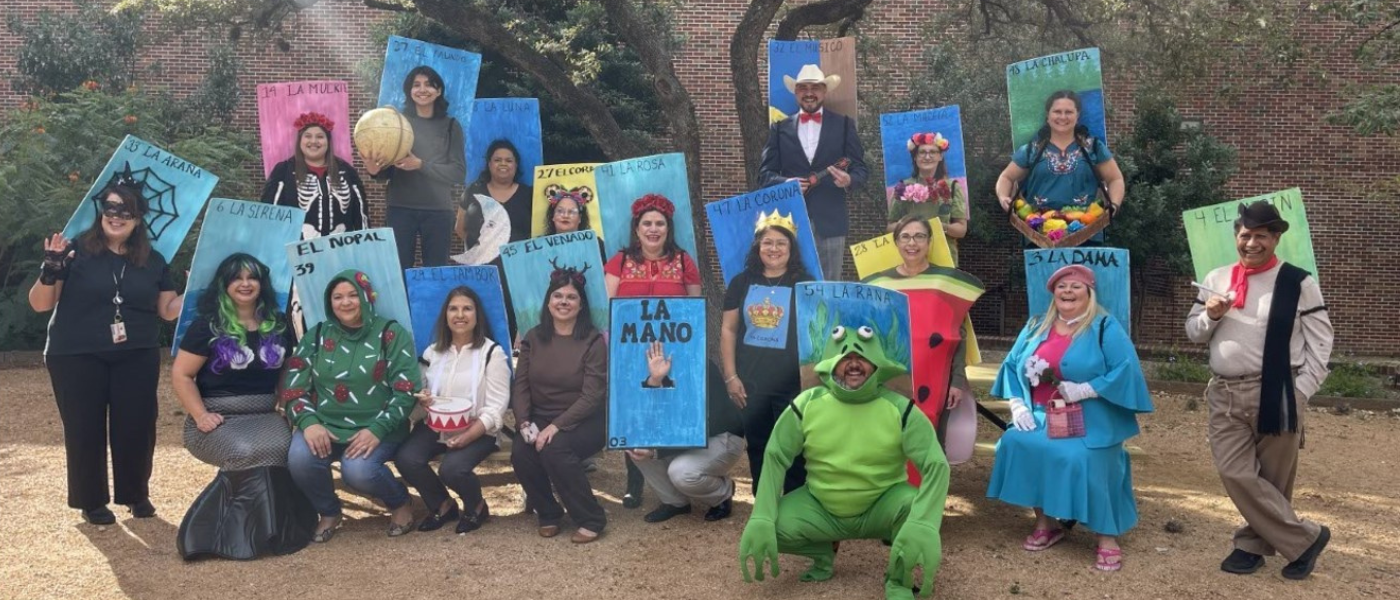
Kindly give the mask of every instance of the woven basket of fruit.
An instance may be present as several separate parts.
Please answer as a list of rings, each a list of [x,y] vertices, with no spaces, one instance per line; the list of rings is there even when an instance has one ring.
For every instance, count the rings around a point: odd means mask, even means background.
[[[1065,210],[1057,210],[1051,209],[1039,210],[1018,198],[1014,203],[1009,215],[1009,219],[1013,227],[1023,234],[1027,239],[1040,248],[1075,247],[1083,244],[1105,228],[1112,219],[1101,203],[1096,202],[1083,209],[1069,208]]]

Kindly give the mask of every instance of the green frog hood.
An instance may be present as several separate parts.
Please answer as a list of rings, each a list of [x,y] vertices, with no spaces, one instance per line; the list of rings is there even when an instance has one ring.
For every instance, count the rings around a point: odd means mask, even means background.
[[[367,325],[378,319],[375,309],[375,303],[377,299],[377,293],[366,274],[358,270],[348,269],[337,274],[326,287],[324,297],[325,319],[330,322],[338,323],[332,305],[331,299],[334,288],[342,281],[352,283],[359,297],[363,323]]]
[[[816,364],[814,370],[826,388],[842,402],[861,403],[876,399],[884,383],[907,372],[904,366],[887,358],[879,338],[870,326],[851,328],[837,326],[832,331],[822,355],[822,360]],[[859,388],[849,389],[835,379],[833,373],[841,359],[849,355],[857,355],[873,365],[874,371]]]

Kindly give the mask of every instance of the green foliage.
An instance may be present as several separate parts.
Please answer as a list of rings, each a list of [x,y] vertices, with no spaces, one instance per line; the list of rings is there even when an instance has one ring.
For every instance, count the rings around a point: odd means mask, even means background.
[[[1317,395],[1363,398],[1386,397],[1386,393],[1382,379],[1369,367],[1364,364],[1352,363],[1342,363],[1334,366]]]
[[[1358,41],[1353,53],[1363,66],[1385,73],[1394,73],[1394,67],[1400,60],[1400,4],[1390,0],[1335,0],[1324,5],[1325,12],[1352,26],[1350,38]],[[1350,127],[1362,135],[1382,134],[1389,136],[1400,134],[1400,84],[1369,84],[1351,86],[1346,95],[1350,100],[1343,108],[1328,116],[1330,122]]]
[[[501,19],[542,52],[566,69],[574,83],[592,89],[608,107],[625,132],[644,148],[660,149],[665,123],[650,79],[635,53],[620,41],[606,22],[607,15],[596,1],[534,4],[529,10],[503,4],[496,10]],[[478,45],[437,22],[417,14],[405,13],[381,23],[372,33],[376,48],[384,45],[391,34],[464,49],[484,54],[476,97],[539,97],[543,131],[544,158],[546,163],[594,162],[606,159],[581,122],[532,77],[515,69],[497,54],[483,51]],[[381,55],[361,62],[356,69],[372,90],[377,90],[384,60]]]
[[[1207,365],[1173,353],[1167,356],[1166,362],[1157,363],[1153,375],[1157,380],[1198,383],[1206,383],[1211,379],[1212,373]]]
[[[111,13],[102,3],[91,0],[75,0],[78,10],[70,15],[42,11],[34,22],[25,24],[15,12],[7,16],[7,29],[22,41],[15,55],[18,77],[10,82],[16,91],[42,97],[47,97],[76,88],[86,81],[95,81],[106,89],[122,89],[138,80],[138,53],[146,41],[144,30],[145,12],[138,10]]]

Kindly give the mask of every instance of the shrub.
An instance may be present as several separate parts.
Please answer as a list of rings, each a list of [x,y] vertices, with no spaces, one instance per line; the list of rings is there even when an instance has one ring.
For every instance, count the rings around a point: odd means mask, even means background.
[[[1385,396],[1384,386],[1381,379],[1370,368],[1363,364],[1349,363],[1341,363],[1334,367],[1318,392],[1318,395],[1331,396],[1371,398]]]
[[[1212,373],[1207,365],[1197,362],[1189,358],[1181,357],[1173,353],[1168,356],[1166,361],[1156,365],[1153,375],[1159,380],[1199,383],[1206,383],[1211,379]]]

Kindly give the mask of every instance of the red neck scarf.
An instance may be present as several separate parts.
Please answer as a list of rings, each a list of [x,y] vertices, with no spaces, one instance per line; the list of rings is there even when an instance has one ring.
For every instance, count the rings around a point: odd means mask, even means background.
[[[1248,290],[1248,277],[1257,274],[1265,272],[1277,266],[1279,262],[1278,258],[1275,254],[1265,265],[1254,268],[1246,267],[1237,262],[1232,268],[1230,286],[1230,291],[1235,292],[1235,298],[1232,304],[1233,308],[1243,308]]]

